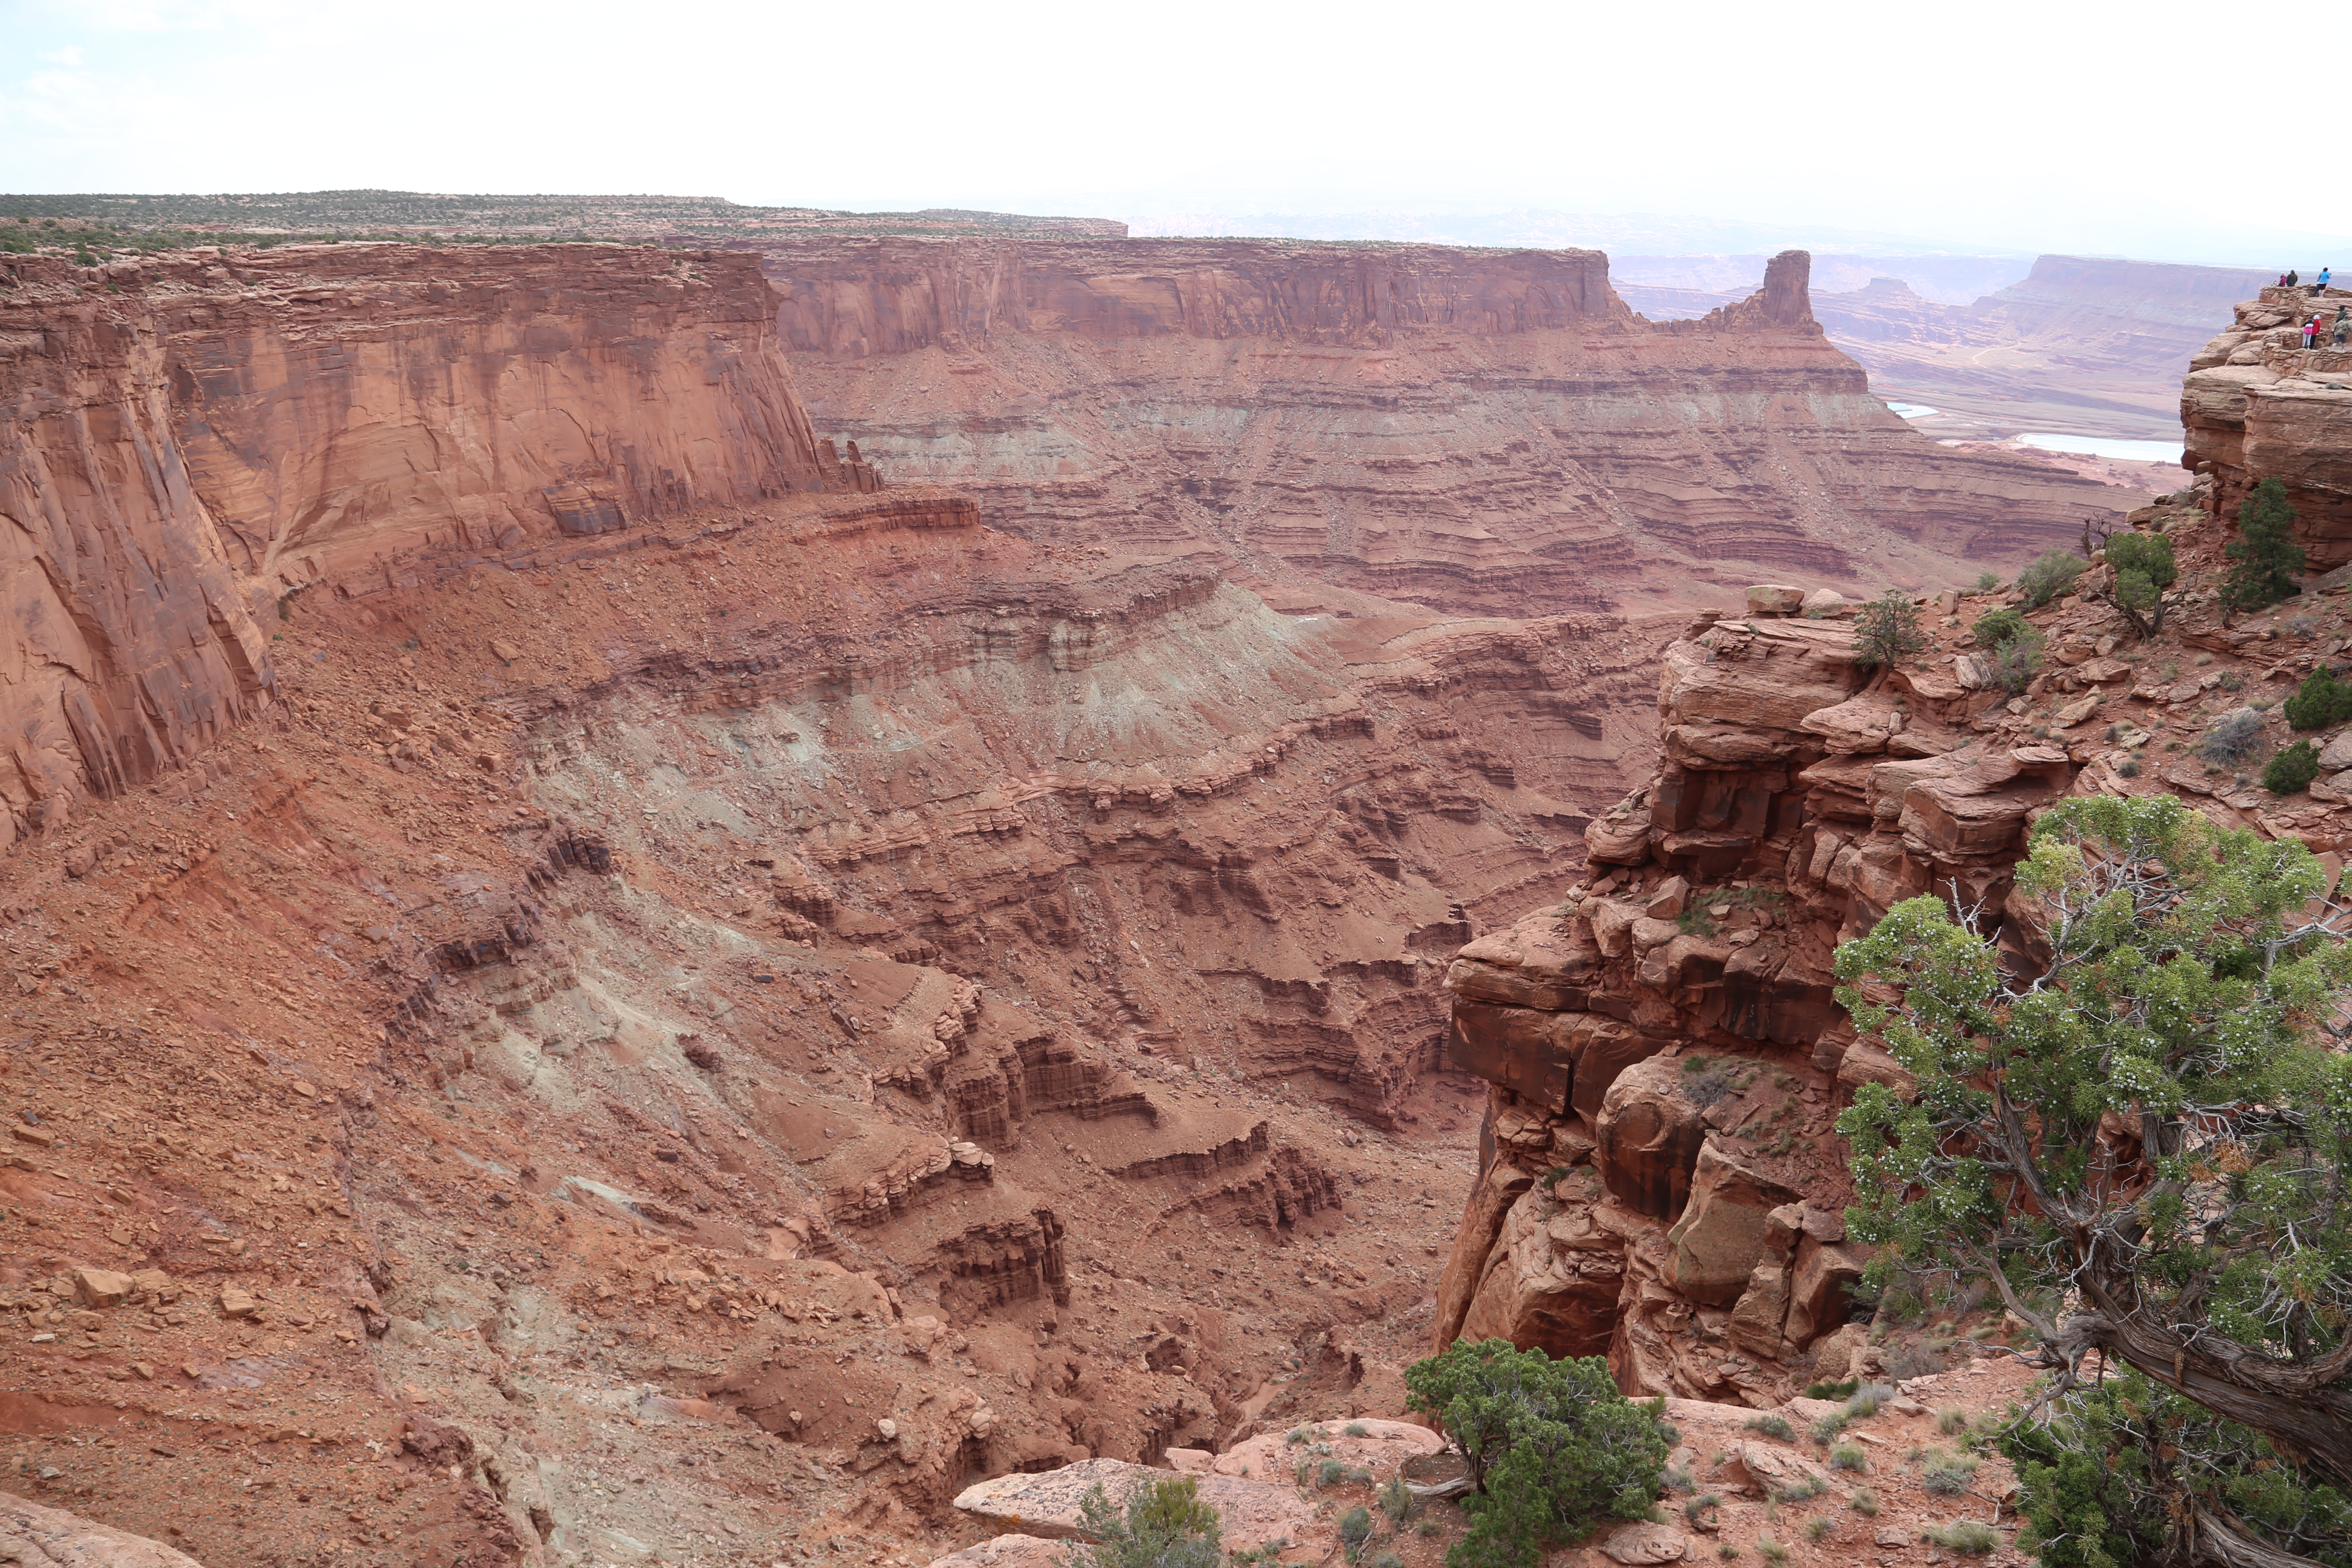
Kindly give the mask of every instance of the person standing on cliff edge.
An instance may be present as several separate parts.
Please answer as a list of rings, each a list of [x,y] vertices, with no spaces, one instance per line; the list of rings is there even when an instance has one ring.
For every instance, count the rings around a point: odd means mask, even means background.
[[[2325,265],[2316,279],[2315,287],[2318,291],[2324,293],[2329,287],[2332,269]]]
[[[2333,323],[2333,342],[2339,348],[2347,345],[2348,340],[2352,340],[2352,308],[2339,304],[2336,316]]]

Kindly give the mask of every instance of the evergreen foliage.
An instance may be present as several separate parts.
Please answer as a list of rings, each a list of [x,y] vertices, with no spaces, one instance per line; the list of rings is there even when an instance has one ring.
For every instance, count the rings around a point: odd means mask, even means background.
[[[2024,595],[2029,607],[2041,609],[2074,583],[2087,564],[2083,558],[2066,551],[2052,551],[2037,558],[2020,572],[2016,580],[2016,588]]]
[[[1458,1340],[1449,1350],[1407,1369],[1408,1405],[1436,1416],[1465,1457],[1479,1490],[1462,1503],[1473,1519],[1467,1533],[1447,1554],[1448,1568],[1533,1568],[1548,1547],[1581,1537],[1601,1517],[1644,1518],[1660,1494],[1669,1443],[1659,1419],[1663,1401],[1636,1405],[1625,1398],[1600,1358],[1552,1361],[1540,1349],[1518,1352],[1507,1340],[1492,1339],[1475,1343]]]
[[[2323,664],[2307,676],[2295,694],[2287,698],[2282,707],[2292,729],[2298,731],[2320,730],[2352,718],[2352,680],[2340,680],[2331,668]]]
[[[1110,1502],[1099,1483],[1080,1499],[1080,1527],[1084,1539],[1059,1568],[1221,1568],[1220,1520],[1214,1508],[1198,1498],[1198,1481],[1190,1476],[1151,1480],[1132,1489],[1122,1508]]]
[[[2331,1568],[2352,1568],[2352,1500],[2336,1485],[2304,1485],[2268,1440],[2151,1383],[2129,1368],[2099,1384],[2075,1390],[2048,1417],[2012,1420],[1998,1442],[2016,1470],[2022,1528],[2016,1544],[2035,1553],[2044,1568],[2107,1568],[2160,1560],[2171,1529],[2168,1506],[2185,1491],[2199,1493],[2284,1549]]]
[[[1927,639],[1920,626],[1916,608],[1907,596],[1897,592],[1891,592],[1864,605],[1857,614],[1853,644],[1856,662],[1866,668],[1892,668],[1901,660],[1927,647]]]
[[[1970,636],[1975,646],[1989,650],[1996,648],[2034,630],[2031,623],[2014,607],[2002,606],[1986,613],[1971,624]]]
[[[2239,515],[2240,537],[2228,542],[2224,550],[2234,564],[2221,589],[2224,605],[2235,610],[2257,609],[2280,601],[2298,592],[2292,577],[2303,571],[2306,559],[2305,551],[2294,541],[2292,530],[2297,515],[2279,478],[2264,478],[2241,506]]]
[[[2105,547],[2105,561],[2113,574],[2113,584],[2096,595],[2115,607],[2141,639],[2159,634],[2169,603],[2164,593],[2179,580],[2172,542],[2166,535],[2127,532],[2110,536]]]
[[[2352,1058],[2319,1037],[2318,1026],[2352,991],[2352,945],[2305,914],[2326,878],[2302,843],[2223,830],[2172,796],[2066,799],[2034,824],[2006,918],[2047,929],[2048,967],[2030,977],[2011,973],[1984,931],[1930,895],[1898,903],[1866,936],[1838,950],[1839,1001],[1916,1079],[1916,1100],[1864,1084],[1837,1126],[1853,1145],[1858,1202],[1847,1214],[1854,1238],[1884,1249],[1873,1271],[1882,1283],[1897,1268],[1948,1269],[1991,1284],[2040,1342],[2052,1440],[2110,1464],[2106,1450],[2065,1436],[2064,1422],[2083,1419],[2085,1358],[2135,1367],[2153,1384],[2192,1395],[2200,1421],[2167,1430],[2149,1462],[2162,1506],[2141,1510],[2200,1543],[2273,1531],[2268,1520],[2328,1508],[2352,1479]],[[2232,1459],[2213,1445],[2267,1443],[2262,1483],[2284,1501],[2260,1514],[2224,1484]],[[2049,1460],[2055,1487],[2083,1486],[2084,1473]]]
[[[2263,785],[2274,795],[2289,795],[2305,789],[2319,773],[2318,752],[2307,739],[2294,742],[2273,756],[2263,770]]]

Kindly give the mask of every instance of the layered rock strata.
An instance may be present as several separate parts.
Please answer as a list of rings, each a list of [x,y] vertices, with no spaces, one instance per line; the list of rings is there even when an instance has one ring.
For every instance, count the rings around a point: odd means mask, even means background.
[[[113,792],[188,761],[269,700],[273,603],[320,583],[361,595],[415,579],[413,561],[425,552],[510,550],[537,541],[614,532],[679,511],[862,482],[816,444],[778,353],[769,293],[751,258],[601,246],[463,247],[318,245],[251,251],[181,251],[87,268],[37,257],[0,268],[0,514],[11,522],[5,572],[16,635],[0,729],[11,737],[0,840],[52,825],[81,791]]]
[[[1693,605],[1755,563],[1863,588],[1955,579],[2047,549],[2119,498],[2023,458],[1938,447],[1885,412],[1859,367],[1824,340],[1809,310],[1803,253],[1776,258],[1761,291],[1697,321],[1646,323],[1616,300],[1601,254],[1226,241],[856,241],[781,238],[764,249],[795,374],[820,425],[851,434],[896,476],[954,485],[977,496],[990,522],[1057,547],[1201,558],[1288,606],[1366,609],[1353,593],[1461,611],[1526,615],[1664,601]]]
[[[2221,519],[2231,521],[2253,486],[2269,478],[2280,479],[2298,513],[2297,530],[2316,571],[2352,563],[2352,348],[2335,345],[2332,326],[2338,310],[2352,304],[2352,290],[2263,287],[2257,299],[2237,305],[2233,327],[2213,337],[2196,355],[2180,390],[2180,419],[2187,434],[2183,465],[2216,479],[2209,501]],[[2324,320],[2319,346],[2305,350],[2300,326],[2315,315]]]
[[[1459,951],[1450,971],[1452,1059],[1493,1085],[1483,1162],[1439,1288],[1433,1342],[1493,1334],[1568,1354],[1606,1354],[1626,1390],[1772,1405],[1809,1376],[1842,1381],[1872,1354],[1844,1332],[1845,1293],[1863,1265],[1839,1218],[1850,1194],[1832,1113],[1864,1081],[1909,1089],[1903,1069],[1874,1042],[1857,1040],[1832,998],[1831,954],[1902,900],[1932,892],[1969,908],[2023,972],[2047,961],[2037,911],[2012,902],[2012,868],[2035,811],[2068,794],[2177,794],[2225,826],[2302,841],[2330,858],[2352,844],[2352,772],[2283,799],[2194,756],[2193,742],[2226,710],[2261,715],[2341,643],[2343,606],[2334,599],[2232,627],[2214,602],[2225,535],[2204,513],[2210,485],[2182,492],[2139,521],[2174,536],[2186,580],[2165,636],[2135,645],[2103,603],[2069,597],[2042,613],[2051,661],[2018,697],[1993,688],[1964,627],[1994,605],[1952,595],[1921,604],[1937,634],[1926,658],[1874,678],[1854,663],[1852,628],[1838,620],[1790,617],[1801,590],[1756,588],[1740,616],[1703,616],[1667,650],[1660,683],[1661,771],[1587,829],[1591,885]],[[2352,771],[2352,742],[2326,764]]]

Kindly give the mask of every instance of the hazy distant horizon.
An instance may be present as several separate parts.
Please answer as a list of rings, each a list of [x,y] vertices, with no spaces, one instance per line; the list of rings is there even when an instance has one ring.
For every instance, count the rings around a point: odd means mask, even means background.
[[[1666,15],[1486,0],[1429,27],[1423,14],[1373,5],[1345,13],[1205,0],[1182,23],[1056,0],[982,8],[907,0],[879,33],[814,6],[715,0],[656,25],[609,0],[551,7],[511,0],[414,0],[398,16],[299,0],[0,0],[0,187],[27,192],[406,190],[719,193],[740,202],[877,212],[940,207],[1125,218],[1139,228],[1354,230],[1333,238],[1489,235],[1483,242],[1703,252],[1824,247],[1877,254],[2084,255],[2278,269],[2352,263],[2352,234],[2294,160],[2151,103],[2216,33],[2216,13],[2158,3],[2119,27],[2112,11],[1989,0],[1965,17],[1818,0],[1799,10],[1699,0]]]

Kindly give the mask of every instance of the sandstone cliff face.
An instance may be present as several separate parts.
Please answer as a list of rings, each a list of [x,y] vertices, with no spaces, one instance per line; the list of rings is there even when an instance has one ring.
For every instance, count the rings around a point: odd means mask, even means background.
[[[1850,626],[1778,616],[1794,591],[1758,590],[1740,617],[1704,616],[1666,650],[1657,701],[1664,759],[1658,774],[1587,827],[1591,885],[1461,949],[1449,973],[1452,1060],[1492,1084],[1487,1157],[1441,1283],[1434,1342],[1489,1332],[1573,1354],[1606,1352],[1627,1390],[1774,1405],[1810,1376],[1839,1381],[1861,1367],[1862,1346],[1838,1331],[1862,1262],[1838,1218],[1851,1193],[1831,1117],[1860,1082],[1909,1087],[1901,1067],[1873,1041],[1858,1041],[1832,996],[1831,955],[1903,899],[1936,892],[1975,909],[2021,970],[2047,962],[2036,910],[2012,906],[2012,869],[2034,813],[2065,795],[2176,793],[2225,826],[2302,841],[2332,859],[2352,845],[2352,771],[2284,800],[2195,759],[2192,743],[2221,712],[2282,696],[2337,644],[2344,613],[2336,600],[2248,626],[2225,626],[2213,598],[2226,534],[2188,494],[2141,520],[2173,535],[2189,584],[2163,638],[2133,646],[2105,606],[2067,599],[2042,613],[2052,659],[2022,696],[1988,689],[1965,629],[1990,603],[1948,596],[1921,606],[1939,633],[1926,659],[1871,680],[1853,665]],[[2352,742],[2326,765],[2352,770]]]
[[[12,261],[0,291],[0,513],[11,521],[6,568],[15,638],[0,731],[10,736],[12,764],[0,777],[0,841],[45,824],[80,789],[116,790],[192,757],[268,699],[272,600],[318,582],[364,595],[403,579],[420,552],[511,548],[536,538],[608,531],[678,510],[857,482],[813,438],[778,353],[768,290],[751,259],[605,247],[465,247],[302,246],[252,252],[180,252],[87,270],[44,258]]]
[[[2331,324],[2338,307],[2352,302],[2352,290],[2263,287],[2259,299],[2236,306],[2234,327],[2212,338],[2196,356],[2180,389],[2180,417],[2188,437],[2184,465],[2218,480],[2210,501],[2222,519],[2234,521],[2238,507],[2259,481],[2274,476],[2283,481],[2298,512],[2297,531],[2316,571],[2352,562],[2352,349],[2335,348],[2331,333],[2323,334],[2321,348],[2302,349],[2299,324],[2316,314]]]
[[[1475,613],[1545,614],[1623,604],[1697,603],[1710,581],[1744,582],[1751,563],[1863,588],[1946,580],[2046,549],[2115,497],[2027,460],[1937,447],[1885,411],[1855,364],[1826,342],[1808,311],[1803,254],[1778,258],[1759,294],[1696,321],[1643,323],[1615,299],[1600,254],[1223,241],[945,242],[780,240],[765,250],[797,379],[820,426],[850,434],[894,475],[970,490],[992,521],[1047,543],[1204,559],[1286,606],[1370,609],[1355,594]]]

